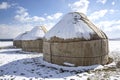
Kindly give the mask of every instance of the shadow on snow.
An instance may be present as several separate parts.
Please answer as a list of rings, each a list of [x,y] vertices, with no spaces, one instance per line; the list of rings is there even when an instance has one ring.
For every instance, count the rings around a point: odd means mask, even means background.
[[[79,73],[81,73],[85,71],[89,71],[88,70],[96,68],[99,65],[95,65],[91,67],[92,66],[84,67],[69,67],[61,66],[49,63],[43,60],[43,56],[39,56],[41,57],[27,58],[21,59],[14,61],[8,63],[1,66],[0,67],[0,76],[8,75],[13,76],[17,76],[30,77],[45,78],[62,78],[70,76],[73,76]],[[25,53],[34,54],[31,52],[24,52],[20,50],[10,50],[6,49],[8,50],[0,50],[0,54],[17,54],[15,55],[20,54],[27,54]]]
[[[37,60],[42,60],[42,57],[36,57],[34,58],[28,58],[14,61],[9,63],[2,66],[0,66],[0,76],[9,75],[14,75],[18,76],[31,77],[46,78],[52,77],[53,78],[59,78],[69,76],[73,75],[72,74],[64,75],[62,75],[66,73],[65,71],[61,71],[55,68],[47,66],[41,63],[36,61]],[[43,60],[42,62],[44,62]]]
[[[46,78],[62,78],[75,75],[75,74],[83,72],[89,70],[87,69],[88,70],[82,69],[84,70],[79,69],[81,70],[78,69],[74,70],[73,68],[69,68],[69,67],[64,68],[64,66],[61,66],[45,62],[42,57],[36,57],[34,58],[29,58],[17,60],[9,63],[2,66],[0,66],[0,76],[9,75],[14,75],[18,76],[31,77]],[[97,67],[96,65],[95,67]]]

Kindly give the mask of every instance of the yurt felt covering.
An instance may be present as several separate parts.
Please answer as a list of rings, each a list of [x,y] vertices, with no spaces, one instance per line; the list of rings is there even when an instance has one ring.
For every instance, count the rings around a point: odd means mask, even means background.
[[[13,44],[16,48],[22,48],[22,41],[20,40],[15,40],[14,39]]]
[[[45,33],[44,32],[41,27],[37,26],[38,27],[34,27],[30,32],[23,36],[22,41],[22,47],[23,51],[33,52],[37,52],[42,53],[43,51],[43,37]]]
[[[17,36],[13,41],[13,46],[15,46],[17,48],[22,48],[22,39],[23,35],[27,34],[29,32],[24,32],[26,33],[22,33]]]
[[[22,47],[23,51],[34,52],[43,52],[43,40],[42,39],[38,39],[36,40],[23,40],[22,43]]]

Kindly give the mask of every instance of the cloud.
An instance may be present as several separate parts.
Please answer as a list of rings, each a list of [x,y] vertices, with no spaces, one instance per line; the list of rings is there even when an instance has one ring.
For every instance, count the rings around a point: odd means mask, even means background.
[[[22,7],[18,7],[18,10],[15,12],[22,15],[22,14],[27,12],[27,9],[26,9]]]
[[[45,18],[36,16],[34,16],[32,17],[33,21],[37,22],[38,21],[45,21]]]
[[[40,22],[45,21],[45,18],[37,16],[34,16],[30,17],[30,14],[26,11],[28,10],[22,7],[18,7],[18,10],[15,12],[17,13],[14,18],[16,18],[14,19],[23,23],[30,22]]]
[[[17,36],[21,33],[25,32],[27,30],[28,31],[32,29],[33,27],[33,26],[28,24],[26,25],[21,25],[23,26],[19,25],[10,25],[4,24],[0,24],[0,31],[1,29],[0,34],[0,39],[13,38],[15,38]]]
[[[47,28],[49,30],[58,22],[61,17],[62,17],[63,13],[57,12],[57,13],[50,15],[46,15],[46,22],[45,20],[44,24]]]
[[[2,2],[0,5],[0,9],[7,9],[11,7],[11,5],[6,2]]]
[[[55,20],[60,18],[63,14],[64,13],[55,13],[55,14],[47,16],[47,19],[51,20]]]
[[[99,19],[104,17],[108,14],[115,15],[114,13],[118,13],[119,11],[120,10],[110,9],[105,9],[97,11],[96,11],[90,14],[88,17],[90,20],[95,21],[99,20]]]
[[[106,0],[97,0],[97,3],[100,3],[104,4],[108,1]]]
[[[10,25],[4,24],[0,24],[0,31],[1,29],[0,34],[0,39],[5,39],[14,38],[18,36],[18,35],[27,31],[30,31],[35,25],[34,26],[31,24],[21,24],[23,25],[19,24],[19,25],[14,24]],[[55,23],[53,22],[49,22],[43,25],[44,26],[48,29],[46,30],[50,30],[53,26]],[[36,25],[39,26],[41,25]]]
[[[101,21],[96,24],[99,28],[103,30],[108,36],[110,38],[118,38],[120,35],[120,20],[114,20],[110,21]]]
[[[91,14],[89,17],[90,19],[94,21],[99,19],[100,18],[105,16],[108,11],[109,10],[106,9],[102,10],[96,11],[92,13]],[[111,11],[113,11],[112,9]]]
[[[37,16],[31,16],[29,12],[23,7],[19,6],[16,4],[14,5],[10,5],[15,7],[17,8],[16,13],[15,17],[14,15],[15,23],[16,24],[0,24],[0,31],[1,29],[0,34],[0,38],[4,39],[7,38],[14,38],[21,33],[26,32],[24,31],[29,31],[31,29],[35,26],[39,26],[41,25],[45,26],[48,30],[54,26],[52,25],[56,25],[55,24],[60,18],[60,17],[64,14],[59,12],[49,15],[47,13],[42,15],[46,16],[45,17]]]
[[[87,0],[81,0],[77,1],[72,4],[68,4],[68,5],[71,9],[73,11],[78,11],[86,14],[87,12],[88,7],[89,5],[89,1]]]
[[[18,11],[17,9],[16,14],[14,17],[14,19],[22,23],[27,23],[32,24],[32,23],[36,25],[34,26],[39,25],[44,25],[42,24],[46,25],[49,24],[53,24],[53,22],[56,22],[63,14],[64,13],[59,13],[58,11],[57,13],[50,15],[45,14],[47,15],[42,14],[46,17],[35,16],[31,16],[28,12],[27,9],[26,9],[22,7],[18,7]]]
[[[46,25],[48,29],[48,30],[53,27],[53,26],[60,18],[60,17],[64,14],[59,12],[49,15],[47,13],[43,14],[45,17],[33,16],[32,16],[28,13],[27,9],[26,9],[22,7],[18,7],[18,11],[17,9],[16,14],[14,17],[14,19],[20,22],[26,24],[24,23],[30,24],[34,24],[34,26],[42,25]]]
[[[117,12],[120,10],[109,9],[105,9],[103,10],[96,11],[90,14],[90,16],[88,16],[89,19],[93,21],[96,25],[98,27],[104,31],[108,36],[110,38],[118,38],[120,35],[120,20],[115,20],[117,19],[113,20],[115,19],[111,20],[103,20],[102,22],[100,18],[104,18],[109,15],[109,16],[113,15],[112,16],[116,14],[113,14]]]
[[[22,7],[18,7],[18,10],[16,11],[17,15],[15,15],[14,19],[15,17],[15,20],[22,22],[28,22],[30,20],[29,15],[30,14],[26,11],[28,10]]]
[[[113,0],[112,5],[115,5],[115,2]]]
[[[102,21],[97,24],[99,26],[105,31],[120,30],[120,20],[113,20],[111,21]]]
[[[112,14],[118,11],[118,10],[111,9],[110,8],[109,13]]]

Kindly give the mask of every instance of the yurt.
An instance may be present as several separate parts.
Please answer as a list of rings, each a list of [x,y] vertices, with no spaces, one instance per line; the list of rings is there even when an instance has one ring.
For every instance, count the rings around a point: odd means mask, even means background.
[[[54,26],[54,27],[45,34],[43,45],[43,59],[48,62],[55,64],[67,66],[88,66],[92,65],[101,64],[103,65],[107,63],[108,61],[108,51],[109,53],[108,46],[108,39],[105,33],[96,27],[84,14],[77,12],[72,12],[67,14]]]
[[[13,46],[15,46],[17,48],[22,48],[22,36],[28,33],[26,32],[24,33],[22,33],[16,37],[13,41]]]
[[[46,31],[46,28],[42,26],[41,27],[37,26],[33,28],[30,32],[23,36],[22,41],[22,47],[23,51],[34,52],[39,52],[39,53],[43,52],[43,37]]]

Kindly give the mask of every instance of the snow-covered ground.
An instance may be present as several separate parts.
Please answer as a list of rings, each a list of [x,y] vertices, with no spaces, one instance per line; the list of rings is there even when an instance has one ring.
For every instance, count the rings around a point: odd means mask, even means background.
[[[110,56],[114,58],[115,60],[114,62],[108,65],[102,66],[103,65],[98,65],[83,67],[82,66],[76,67],[66,67],[53,64],[48,63],[43,60],[43,55],[40,53],[24,52],[20,49],[11,48],[10,46],[12,46],[12,42],[0,42],[0,46],[6,47],[9,46],[9,48],[7,49],[0,49],[0,80],[103,80],[120,80],[120,68],[117,68],[116,66],[116,62],[119,60],[120,56],[120,41],[110,41],[109,44],[110,52]]]
[[[0,41],[0,48],[3,47],[8,47],[13,45],[13,42],[11,41],[8,42],[4,41]]]

